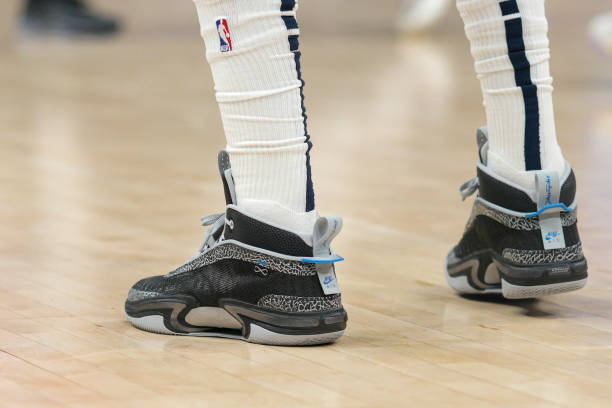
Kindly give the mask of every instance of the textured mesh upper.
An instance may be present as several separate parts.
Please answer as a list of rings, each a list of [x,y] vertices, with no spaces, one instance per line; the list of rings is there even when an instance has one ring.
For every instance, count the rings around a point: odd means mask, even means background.
[[[312,256],[312,249],[297,235],[252,219],[232,208],[227,208],[227,224],[224,230],[224,238],[210,249],[203,252],[167,275],[150,277],[139,281],[133,286],[128,295],[128,302],[146,302],[166,298],[190,296],[197,300],[199,306],[220,306],[220,300],[225,299],[237,300],[262,307],[285,312],[296,312],[328,310],[341,308],[339,295],[326,296],[323,292],[315,264],[300,261],[301,256]],[[242,244],[250,245],[255,248],[245,248]]]
[[[236,260],[222,260],[210,265],[190,271],[172,275],[156,276],[140,280],[132,287],[143,297],[182,295],[194,296],[199,302],[201,306],[218,306],[219,299],[228,298],[235,299],[253,304],[257,304],[262,297],[269,295],[275,295],[325,298],[317,276],[301,276],[289,275],[268,269],[267,270],[247,262]],[[136,298],[136,293],[132,293],[132,298]]]

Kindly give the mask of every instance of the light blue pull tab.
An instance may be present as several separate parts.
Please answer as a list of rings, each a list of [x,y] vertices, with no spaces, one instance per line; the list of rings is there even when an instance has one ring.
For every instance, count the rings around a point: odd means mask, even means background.
[[[338,234],[341,230],[342,226],[342,219],[338,216],[331,216],[329,217],[320,217],[315,224],[313,234],[313,259],[326,260],[331,260],[335,258],[342,261],[342,258],[331,252],[330,247],[331,242]],[[340,289],[336,277],[333,262],[314,262],[320,283],[323,291],[325,295],[340,294]]]
[[[557,172],[540,171],[536,173],[536,192],[538,211],[538,218],[542,236],[544,248],[544,250],[566,248],[565,241],[560,215],[559,201],[560,193],[560,183],[559,176]]]

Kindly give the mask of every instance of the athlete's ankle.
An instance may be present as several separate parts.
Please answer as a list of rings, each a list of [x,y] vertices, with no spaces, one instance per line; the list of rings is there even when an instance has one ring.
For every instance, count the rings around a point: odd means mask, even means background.
[[[511,164],[500,155],[493,151],[489,151],[487,157],[487,161],[486,165],[487,169],[524,189],[531,190],[535,190],[535,178],[534,174],[536,171],[526,171],[523,169],[519,169]],[[562,155],[560,155],[552,160],[539,171],[556,171],[560,177],[562,177],[566,171],[568,166],[566,161]]]

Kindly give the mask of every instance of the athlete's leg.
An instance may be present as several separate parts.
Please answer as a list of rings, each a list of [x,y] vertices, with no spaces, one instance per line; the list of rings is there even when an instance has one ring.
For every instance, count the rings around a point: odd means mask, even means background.
[[[458,0],[457,5],[465,24],[465,30],[471,45],[477,74],[481,84],[487,120],[489,140],[488,166],[500,174],[522,185],[528,186],[533,184],[533,175],[527,171],[547,169],[563,172],[565,161],[557,142],[554,117],[552,93],[553,89],[549,66],[550,53],[547,33],[548,25],[545,15],[545,0]]]
[[[586,283],[587,272],[576,223],[575,192],[576,183],[573,171],[564,159],[557,142],[553,112],[552,85],[549,69],[550,54],[544,0],[457,0],[458,8],[464,21],[484,99],[488,129],[480,129],[478,139],[481,162],[478,166],[478,177],[462,187],[464,197],[479,190],[473,212],[462,239],[449,255],[447,261],[447,278],[452,287],[463,293],[499,292],[510,298],[533,297],[578,289]]]
[[[333,264],[340,259],[328,247],[342,226],[340,217],[318,217],[314,209],[314,198],[308,157],[310,148],[304,114],[295,0],[195,0],[212,73],[227,140],[227,150],[218,155],[227,203],[226,212],[203,218],[203,225],[209,225],[200,253],[169,275],[143,279],[131,288],[126,303],[126,314],[136,327],[152,332],[232,337],[259,343],[294,345],[332,342],[341,336],[346,325],[346,314],[342,307]]]
[[[238,205],[282,223],[290,222],[302,224],[311,231],[316,216],[314,212],[314,198],[309,161],[310,142],[307,132],[302,90],[303,86],[300,69],[299,32],[295,14],[297,3],[293,0],[245,0],[241,1],[215,0],[195,0],[200,21],[201,33],[206,45],[206,54],[214,77],[216,93],[227,139],[227,150],[231,159]]]

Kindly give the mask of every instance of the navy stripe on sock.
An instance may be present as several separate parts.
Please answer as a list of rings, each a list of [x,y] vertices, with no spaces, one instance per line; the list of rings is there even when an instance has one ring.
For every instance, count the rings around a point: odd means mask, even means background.
[[[519,10],[518,5],[516,0],[507,0],[509,1],[504,1],[500,3],[501,10],[503,16],[519,13]]]
[[[525,131],[525,148],[524,152],[525,156],[526,170],[541,170],[540,140],[539,136],[540,128],[540,124],[539,103],[537,93],[538,89],[536,85],[533,84],[525,86],[521,86],[525,103],[525,112],[526,116]]]
[[[510,60],[513,65],[516,85],[522,89],[525,108],[525,124],[524,147],[525,164],[526,170],[541,170],[540,143],[540,123],[539,104],[537,92],[537,87],[533,82],[531,78],[531,68],[526,53],[523,32],[522,18],[515,18],[505,21],[506,37]],[[499,3],[502,10],[502,15],[505,11],[514,10],[508,3],[515,3],[517,10],[507,14],[513,14],[519,11],[515,0]]]
[[[297,20],[292,16],[281,16],[284,22],[287,29],[289,30],[298,28]]]
[[[290,48],[294,55],[294,59],[297,73],[297,79],[301,82],[300,90],[301,106],[305,136],[305,143],[307,144],[306,157],[306,169],[307,173],[306,188],[306,206],[305,211],[311,211],[315,209],[314,188],[313,189],[312,175],[310,161],[310,153],[312,146],[307,128],[307,118],[304,100],[304,95],[303,91],[305,83],[302,78],[301,67],[301,53],[299,50],[299,35],[289,35],[288,40]],[[297,20],[292,16],[281,16],[288,31],[289,30],[298,28]],[[281,11],[290,11],[294,9],[295,5],[295,0],[281,0]]]
[[[296,1],[294,0],[281,0],[281,11],[292,11],[294,8],[296,4]]]
[[[289,36],[289,40],[290,50],[293,51],[297,51],[299,48],[299,36],[297,35],[291,35]]]

